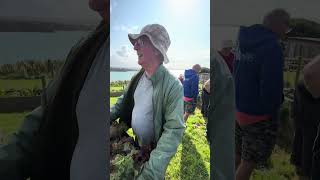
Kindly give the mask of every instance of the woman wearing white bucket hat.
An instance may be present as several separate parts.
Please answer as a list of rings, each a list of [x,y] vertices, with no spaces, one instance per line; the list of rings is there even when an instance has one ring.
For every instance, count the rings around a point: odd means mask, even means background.
[[[163,66],[163,62],[168,64],[169,60],[166,53],[170,44],[170,38],[165,28],[158,24],[151,24],[144,27],[139,34],[128,34],[129,39],[137,53],[138,57],[138,63],[143,68],[132,78],[130,83],[122,96],[118,100],[116,104],[111,109],[111,122],[119,118],[130,127],[132,127],[133,131],[137,138],[141,150],[150,148],[143,148],[151,146],[150,158],[141,168],[137,179],[164,179],[166,169],[171,159],[176,152],[177,148],[181,141],[183,133],[185,128],[183,118],[183,89],[181,83],[177,78],[170,74],[168,70]]]
[[[145,36],[149,39],[154,47],[155,48],[160,52],[163,58],[164,63],[168,63],[170,61],[169,60],[166,53],[171,43],[169,36],[169,35],[164,27],[158,24],[149,24],[151,25],[147,25],[141,30],[140,34],[130,34],[128,35],[129,39],[133,45],[140,37]]]

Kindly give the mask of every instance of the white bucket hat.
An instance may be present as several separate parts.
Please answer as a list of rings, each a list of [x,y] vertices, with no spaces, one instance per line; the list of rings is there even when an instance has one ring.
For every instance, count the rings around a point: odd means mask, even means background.
[[[142,28],[140,34],[128,34],[129,39],[132,44],[134,45],[135,41],[140,37],[143,35],[145,35],[148,37],[155,48],[160,51],[164,59],[164,63],[168,63],[170,61],[169,60],[166,53],[171,43],[168,32],[166,30],[162,25],[156,24],[149,24]]]

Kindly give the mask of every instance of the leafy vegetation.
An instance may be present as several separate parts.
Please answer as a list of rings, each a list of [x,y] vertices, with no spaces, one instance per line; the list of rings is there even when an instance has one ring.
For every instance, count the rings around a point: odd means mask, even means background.
[[[111,158],[110,166],[111,168],[110,172],[110,176],[111,180],[129,179],[133,179],[134,176],[138,174],[140,168],[143,162],[138,162],[143,160],[135,157],[140,154],[141,150],[140,150],[134,146],[134,142],[133,138],[127,135],[126,132],[128,128],[124,123],[113,122],[110,128],[110,147],[111,151],[110,156],[111,154],[110,160]]]

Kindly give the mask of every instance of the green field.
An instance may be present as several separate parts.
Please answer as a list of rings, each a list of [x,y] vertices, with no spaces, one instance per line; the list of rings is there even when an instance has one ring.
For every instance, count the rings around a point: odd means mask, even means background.
[[[295,172],[295,168],[290,163],[290,154],[281,149],[277,146],[276,146],[271,157],[271,160],[270,169],[260,170],[255,170],[252,176],[251,180],[291,180],[295,178],[296,176]]]
[[[197,109],[194,115],[190,116],[186,124],[187,127],[183,136],[181,145],[179,145],[176,155],[172,159],[168,167],[166,174],[166,179],[185,179],[187,180],[200,179],[202,180],[209,179],[210,171],[210,149],[206,137],[206,125],[204,120],[199,110]]]
[[[0,144],[7,141],[13,133],[17,131],[17,130],[21,125],[23,121],[24,116],[28,113],[27,112],[25,113],[0,113]]]
[[[3,89],[24,89],[26,88],[31,89],[36,87],[37,88],[42,88],[41,81],[40,79],[34,79],[30,80],[28,79],[12,80],[8,80],[0,79],[0,90]]]
[[[111,97],[110,100],[110,106],[111,106],[116,103],[117,99],[116,97]]]
[[[124,87],[122,86],[111,86],[110,88],[110,92],[117,92],[125,90],[124,89]]]
[[[27,113],[0,113],[0,131],[5,134],[10,134],[16,131],[17,129],[21,124],[23,120],[23,119]]]

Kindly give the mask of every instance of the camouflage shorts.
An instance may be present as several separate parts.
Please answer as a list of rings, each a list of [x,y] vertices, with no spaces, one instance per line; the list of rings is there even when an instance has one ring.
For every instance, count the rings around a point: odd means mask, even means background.
[[[189,102],[184,101],[184,112],[186,112],[190,114],[194,113],[196,107],[196,103],[194,100]]]
[[[241,126],[237,123],[236,124],[235,134],[236,152],[241,155],[241,159],[248,161],[252,161],[256,163],[263,163],[267,161],[271,154],[276,142],[276,138],[278,126],[277,123],[271,120],[263,121],[249,125]]]

